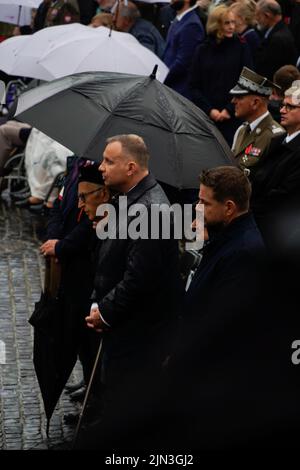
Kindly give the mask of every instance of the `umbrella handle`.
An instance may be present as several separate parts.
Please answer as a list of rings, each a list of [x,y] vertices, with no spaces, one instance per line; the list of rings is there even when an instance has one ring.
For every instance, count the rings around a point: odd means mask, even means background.
[[[22,7],[23,6],[19,5],[18,17],[17,21],[17,25],[20,26],[21,14]]]
[[[99,359],[101,354],[102,346],[103,339],[101,339],[96,357],[91,375],[85,395],[84,400],[77,425],[76,428],[75,433],[72,444],[72,449],[74,449],[77,441],[80,430],[82,423],[87,403],[90,393],[91,388],[93,384],[94,378],[98,365]]]

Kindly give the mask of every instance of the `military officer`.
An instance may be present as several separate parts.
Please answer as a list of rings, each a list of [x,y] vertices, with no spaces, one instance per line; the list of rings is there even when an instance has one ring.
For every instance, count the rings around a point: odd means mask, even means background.
[[[242,71],[237,84],[230,92],[233,97],[232,102],[235,107],[235,116],[246,121],[243,125],[238,128],[234,137],[232,149],[240,167],[245,168],[250,168],[257,164],[259,160],[268,150],[271,141],[273,137],[285,133],[284,129],[274,120],[268,110],[268,101],[269,97],[272,93],[273,88],[278,87],[266,78],[259,75],[245,66]]]

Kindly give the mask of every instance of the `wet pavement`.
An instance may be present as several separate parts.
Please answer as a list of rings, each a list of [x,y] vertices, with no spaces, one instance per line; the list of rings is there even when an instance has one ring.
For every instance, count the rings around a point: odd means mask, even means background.
[[[0,446],[0,450],[41,449],[50,448],[66,440],[72,440],[74,428],[64,425],[63,414],[75,410],[75,405],[70,402],[67,395],[63,394],[51,420],[49,440],[46,435],[46,421],[41,397],[32,361],[33,349],[33,330],[28,321],[34,307],[34,303],[39,300],[44,274],[44,261],[39,252],[40,238],[45,220],[32,214],[25,209],[19,209],[2,200],[0,204]],[[70,380],[77,382],[80,378],[80,371],[77,367]]]

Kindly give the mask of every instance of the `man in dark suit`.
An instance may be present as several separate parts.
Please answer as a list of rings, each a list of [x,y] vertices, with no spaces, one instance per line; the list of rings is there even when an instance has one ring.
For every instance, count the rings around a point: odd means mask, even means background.
[[[204,39],[205,35],[203,26],[196,11],[196,0],[172,0],[171,6],[177,11],[177,15],[169,29],[167,37],[167,42],[163,60],[169,68],[169,72],[164,83],[179,93],[189,98],[188,75],[189,70],[192,64],[193,55],[197,46]]]
[[[274,367],[281,368],[275,357],[278,328],[275,335],[270,327],[270,317],[275,322],[274,310],[268,310],[268,278],[265,267],[265,251],[262,237],[249,210],[251,186],[243,171],[235,167],[218,167],[203,172],[200,178],[199,202],[204,206],[204,221],[208,234],[201,262],[186,293],[180,330],[181,337],[173,356],[169,362],[171,382],[169,391],[176,390],[170,404],[170,411],[165,421],[170,425],[163,435],[170,436],[169,447],[199,450],[232,449],[267,443],[281,425],[281,399],[273,391],[279,381],[277,371],[273,374]]]
[[[101,436],[91,432],[88,439],[79,445],[83,448],[101,448],[115,444],[117,447],[134,448],[139,445],[148,423],[152,419],[158,392],[161,367],[168,351],[168,340],[171,335],[170,325],[176,315],[182,291],[178,265],[178,242],[173,239],[151,238],[149,229],[149,238],[133,238],[127,230],[130,223],[134,218],[125,212],[125,217],[116,224],[116,239],[109,238],[102,241],[97,266],[95,281],[95,298],[99,308],[93,310],[86,320],[88,325],[98,331],[103,330],[102,370],[101,379],[106,391],[104,393],[105,409],[97,432],[101,432]],[[119,215],[119,197],[126,195],[128,209],[138,204],[147,220],[152,204],[169,204],[165,194],[148,170],[148,151],[142,138],[135,135],[123,135],[108,139],[100,169],[106,185],[119,193],[115,200],[116,211]],[[122,236],[120,227],[125,224],[126,237]]]
[[[281,7],[275,0],[261,0],[257,3],[256,10],[256,16],[258,23],[264,32],[264,37],[261,44],[256,51],[255,60],[255,68],[256,72],[272,80],[275,72],[284,65],[290,64],[295,65],[297,60],[297,52],[293,37],[289,29],[282,20]]]
[[[256,220],[268,244],[275,250],[282,248],[287,239],[293,240],[296,236],[295,227],[299,227],[300,213],[300,102],[300,82],[296,81],[291,88],[286,91],[281,110],[281,123],[287,132],[286,137],[282,136],[273,139],[268,152],[260,162],[251,176],[253,189],[251,204]]]

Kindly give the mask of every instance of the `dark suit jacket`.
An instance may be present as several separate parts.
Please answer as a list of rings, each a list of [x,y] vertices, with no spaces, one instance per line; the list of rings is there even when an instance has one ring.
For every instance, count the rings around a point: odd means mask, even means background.
[[[294,38],[297,50],[298,56],[300,56],[300,4],[296,2],[293,6],[290,23],[289,27],[291,31]]]
[[[276,138],[272,139],[268,154],[263,157],[251,175],[253,193],[252,194],[251,205],[257,222],[267,242],[276,248],[280,248],[287,236],[292,237],[292,234],[295,229],[294,218],[299,220],[300,214],[300,134],[288,143],[283,143],[284,136],[280,136]]]
[[[169,321],[173,319],[179,304],[180,290],[180,280],[178,262],[178,244],[177,240],[147,239],[134,239],[107,239],[103,241],[100,249],[95,280],[95,292],[100,311],[105,321],[111,326],[104,334],[103,344],[106,360],[106,370],[118,380],[126,369],[133,369],[142,370],[160,360],[164,345],[160,343],[160,335]],[[135,203],[144,204],[148,209],[152,203],[168,203],[166,196],[159,185],[152,176],[148,175],[133,189],[128,194],[128,207]],[[145,360],[154,344],[156,350]],[[129,223],[132,218],[128,217]]]
[[[272,80],[275,72],[282,66],[290,64],[295,65],[297,58],[297,52],[293,37],[288,27],[281,21],[274,26],[274,27],[267,38],[262,41],[255,54],[255,68],[256,72]]]
[[[226,305],[223,304],[224,298],[227,298],[229,303],[235,303],[235,299],[230,296],[235,291],[234,297],[238,297],[244,289],[246,279],[249,275],[249,270],[253,265],[253,260],[256,254],[260,254],[264,247],[261,235],[251,214],[245,214],[232,221],[220,234],[213,236],[211,241],[203,250],[203,257],[191,284],[186,294],[185,300],[185,304],[184,318],[195,314],[198,318],[215,313],[219,314],[220,310],[226,309]]]
[[[141,44],[149,49],[154,53],[160,58],[162,58],[164,53],[165,47],[165,42],[163,38],[157,29],[153,24],[146,20],[142,18],[138,18],[135,23],[129,31],[129,33],[133,35]]]
[[[194,52],[198,44],[203,40],[205,35],[203,27],[198,15],[193,9],[192,11],[188,13],[178,22],[173,22],[169,29],[167,37],[167,42],[163,60],[170,70],[164,83],[179,93],[189,98],[188,87],[188,73],[191,66]]]

